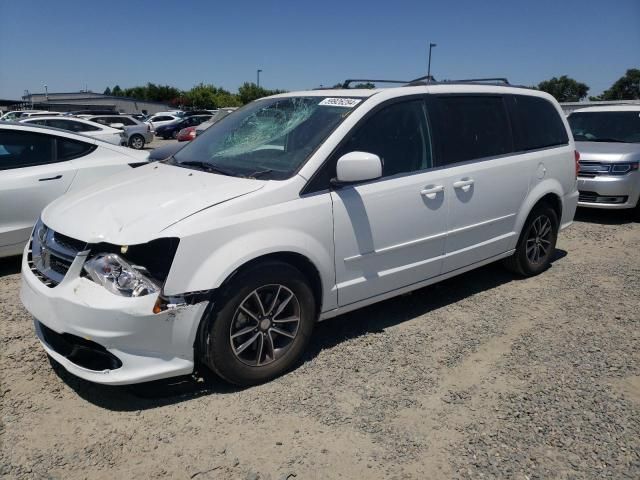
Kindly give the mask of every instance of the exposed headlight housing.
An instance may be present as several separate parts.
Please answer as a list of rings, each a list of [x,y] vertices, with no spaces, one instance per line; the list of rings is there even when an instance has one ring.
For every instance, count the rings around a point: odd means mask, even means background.
[[[119,255],[112,253],[99,253],[88,260],[83,267],[88,276],[95,282],[103,286],[112,293],[126,297],[140,297],[155,293],[160,292],[161,286],[148,276],[145,268],[132,265]]]

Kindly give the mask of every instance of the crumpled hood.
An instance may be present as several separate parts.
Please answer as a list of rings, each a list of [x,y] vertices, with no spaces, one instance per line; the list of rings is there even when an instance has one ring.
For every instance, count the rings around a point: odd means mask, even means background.
[[[640,160],[640,143],[627,143],[605,142],[591,142],[575,141],[576,148],[580,154],[581,160],[590,161],[613,162],[628,162]]]
[[[231,177],[159,163],[154,163],[112,176],[86,189],[70,192],[54,201],[43,210],[42,219],[47,226],[67,236],[92,243],[106,242],[118,245],[131,245],[145,242],[161,236],[161,232],[171,225],[199,211],[260,189],[264,186],[264,181]]]

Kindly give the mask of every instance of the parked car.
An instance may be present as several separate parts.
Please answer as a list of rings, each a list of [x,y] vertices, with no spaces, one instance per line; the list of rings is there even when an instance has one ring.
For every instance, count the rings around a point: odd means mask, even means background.
[[[177,139],[179,131],[184,128],[197,125],[212,118],[210,114],[208,115],[202,115],[186,116],[179,120],[156,128],[156,135],[166,139],[172,138]]]
[[[213,115],[211,119],[196,126],[196,136],[202,134],[207,128],[221,120],[237,109],[237,108],[233,107],[228,108],[221,108]]]
[[[146,122],[150,118],[148,115],[142,114],[130,114],[131,117],[142,122]]]
[[[126,135],[125,141],[127,146],[139,150],[143,148],[145,144],[153,141],[155,132],[151,124],[140,121],[128,115],[114,115],[112,116],[104,115],[88,117],[88,120],[112,127],[124,131]]]
[[[576,110],[569,115],[568,119],[580,156],[580,169],[578,174],[579,206],[589,208],[612,209],[635,209],[636,216],[640,221],[640,105],[612,106],[590,107]]]
[[[27,112],[22,114],[19,118],[19,120],[22,120],[28,118],[43,117],[48,116],[46,117],[53,116],[59,116],[64,115],[60,112],[43,111],[39,111],[37,112]]]
[[[571,224],[576,207],[576,152],[569,128],[557,102],[546,93],[521,88],[447,83],[383,89],[335,89],[282,94],[254,101],[212,127],[169,158],[110,179],[89,189],[66,195],[44,208],[22,262],[22,302],[35,318],[35,330],[47,353],[72,374],[98,383],[127,384],[191,373],[197,360],[234,384],[248,385],[266,381],[290,369],[302,355],[317,322],[419,288],[501,259],[521,276],[543,273],[552,260],[558,232]],[[49,239],[62,235],[68,241],[67,263],[52,275],[45,263],[60,259]]]
[[[184,128],[179,131],[177,137],[178,142],[190,141],[196,138],[196,127],[194,126],[190,126],[185,128]]]
[[[126,171],[147,161],[147,154],[116,146],[92,138],[62,130],[47,128],[32,124],[7,122],[0,125],[0,258],[22,253],[41,210],[49,203],[66,192],[89,186],[116,172]],[[55,263],[49,263],[49,268],[57,268]]]
[[[20,123],[32,124],[56,128],[82,134],[108,142],[115,145],[120,145],[126,143],[126,134],[118,129],[113,128],[94,122],[79,118],[67,117],[36,117],[20,120]]]
[[[154,161],[163,160],[173,155],[178,151],[184,147],[187,143],[181,142],[177,143],[172,143],[156,148],[150,152],[149,157],[149,161]]]
[[[49,113],[41,110],[19,110],[17,111],[9,111],[4,114],[0,117],[0,120],[5,121],[16,121],[21,118],[26,117],[26,115],[33,113]]]
[[[69,111],[64,115],[73,116],[81,116],[85,115],[89,116],[100,115],[119,115],[119,112],[112,109],[84,109],[86,110]]]
[[[157,133],[158,128],[162,126],[167,125],[178,121],[182,118],[175,115],[163,114],[154,115],[147,120],[154,128]]]

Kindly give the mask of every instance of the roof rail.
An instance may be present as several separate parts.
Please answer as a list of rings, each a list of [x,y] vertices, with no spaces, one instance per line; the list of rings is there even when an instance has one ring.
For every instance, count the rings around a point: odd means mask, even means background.
[[[506,85],[511,85],[507,78],[501,77],[497,77],[493,78],[481,78],[469,79],[449,80],[445,80],[445,82],[450,83],[502,83]]]
[[[406,84],[411,82],[396,80],[385,80],[363,79],[348,79],[343,82],[342,87],[342,88],[347,89],[351,83],[357,82],[366,83],[387,83]]]

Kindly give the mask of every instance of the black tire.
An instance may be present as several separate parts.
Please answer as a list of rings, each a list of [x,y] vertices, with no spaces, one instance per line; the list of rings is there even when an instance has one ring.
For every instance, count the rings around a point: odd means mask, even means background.
[[[309,341],[317,316],[314,294],[307,280],[299,270],[289,264],[277,261],[267,261],[248,268],[235,276],[224,289],[216,300],[214,310],[203,320],[197,344],[200,350],[198,354],[202,362],[221,377],[231,383],[242,386],[259,384],[270,380],[288,371],[297,363]],[[271,332],[273,328],[291,328],[290,316],[286,327],[271,321],[271,317],[250,318],[240,306],[248,306],[249,299],[254,299],[254,292],[261,296],[264,304],[270,304],[270,311],[276,311],[282,303],[293,310],[297,304],[299,321],[296,325],[294,339]],[[264,354],[264,362],[261,366],[259,360],[254,366],[247,358],[262,359]],[[241,348],[256,335],[260,336],[240,353]],[[259,312],[259,304],[255,303],[249,310]],[[295,300],[284,301],[289,293],[293,293]],[[253,328],[254,330],[240,336],[238,332]],[[271,326],[265,332],[263,322]],[[269,289],[274,292],[269,300]]]
[[[171,135],[171,138],[176,139],[177,139],[178,135],[178,130],[174,130]]]
[[[545,202],[535,206],[529,215],[524,225],[516,247],[515,253],[504,261],[505,266],[513,272],[526,277],[537,275],[548,268],[555,251],[559,227],[559,221],[555,210]],[[548,235],[541,235],[539,229],[542,229],[542,225],[547,225],[547,221],[549,226]],[[539,255],[536,261],[536,250]],[[543,229],[542,233],[547,233]]]
[[[163,135],[162,138],[163,140],[167,140],[171,137],[165,136]]]
[[[145,144],[145,140],[143,136],[138,134],[133,134],[129,140],[129,147],[134,149],[139,150],[143,149]]]

